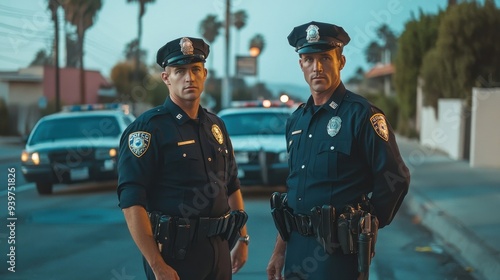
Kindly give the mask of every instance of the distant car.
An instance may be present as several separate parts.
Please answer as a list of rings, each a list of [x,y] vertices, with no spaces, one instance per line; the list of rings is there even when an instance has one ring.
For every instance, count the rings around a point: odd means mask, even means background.
[[[68,184],[80,182],[112,180],[117,179],[117,162],[118,148],[121,135],[125,129],[135,118],[128,111],[128,106],[119,104],[97,104],[95,105],[78,105],[65,107],[66,111],[49,115],[40,119],[31,132],[21,156],[23,177],[29,182],[35,182],[38,194],[51,194],[54,184],[64,183]]]
[[[232,142],[236,160],[238,167],[238,177],[243,185],[256,185],[273,186],[284,185],[289,172],[287,161],[288,157],[286,146],[285,131],[286,120],[294,110],[287,107],[273,107],[269,108],[261,107],[254,107],[252,108],[233,108],[221,110],[218,114],[226,124],[229,135]]]

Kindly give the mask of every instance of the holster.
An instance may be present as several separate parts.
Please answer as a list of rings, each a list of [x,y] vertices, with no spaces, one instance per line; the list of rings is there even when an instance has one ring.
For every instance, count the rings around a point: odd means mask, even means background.
[[[169,258],[181,260],[184,259],[191,241],[193,234],[191,227],[190,220],[183,218],[176,218],[156,212],[149,213],[149,215],[152,226],[153,235],[159,247],[160,252],[164,258]]]
[[[278,192],[274,192],[271,196],[270,202],[271,206],[271,214],[276,227],[282,239],[286,242],[289,238],[291,229],[285,217],[285,213],[287,194],[285,193],[282,194]]]
[[[371,261],[375,253],[375,247],[378,231],[378,219],[373,215],[359,207],[356,210],[353,206],[349,206],[344,209],[344,213],[340,214],[338,220],[338,237],[340,245],[344,254],[358,254],[358,272],[368,274]]]
[[[234,247],[240,236],[240,232],[241,228],[245,225],[248,219],[248,216],[246,212],[242,210],[238,210],[234,211],[231,211],[227,228],[226,232],[223,234],[223,238],[227,239],[231,250]]]
[[[325,253],[331,254],[335,252],[339,245],[336,241],[337,240],[336,217],[335,208],[330,205],[324,205],[321,207],[317,206],[311,209],[312,214],[311,218],[313,229],[313,231],[317,241],[322,245]]]

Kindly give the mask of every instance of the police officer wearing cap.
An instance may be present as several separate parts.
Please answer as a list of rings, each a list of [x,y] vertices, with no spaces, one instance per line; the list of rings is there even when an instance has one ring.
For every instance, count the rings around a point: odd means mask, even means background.
[[[117,193],[131,235],[143,255],[145,271],[148,279],[230,279],[243,266],[247,259],[249,238],[245,227],[240,225],[239,239],[230,253],[230,246],[224,236],[234,224],[231,213],[244,208],[232,146],[224,124],[221,119],[200,106],[200,97],[203,91],[207,73],[204,63],[209,53],[209,47],[202,39],[183,37],[169,42],[158,50],[157,62],[164,70],[160,76],[169,89],[169,95],[163,104],[140,115],[124,132],[121,139],[118,165],[119,179]]]
[[[389,225],[398,210],[409,188],[409,172],[400,154],[393,131],[383,112],[371,104],[364,98],[346,89],[339,74],[347,61],[342,52],[351,39],[342,27],[332,24],[313,21],[293,28],[287,40],[299,55],[299,65],[309,86],[311,95],[307,102],[299,107],[287,121],[286,139],[288,148],[290,173],[287,179],[287,204],[294,217],[302,217],[311,215],[311,209],[318,206],[332,205],[336,212],[335,220],[346,205],[360,205],[362,198],[369,198],[370,213],[378,218],[379,228]],[[314,233],[305,235],[305,231],[291,230],[286,242],[278,235],[275,247],[267,268],[268,279],[322,279],[350,280],[357,279],[367,279],[367,273],[358,272],[358,259],[356,254],[347,254],[335,247],[327,253],[315,238]]]

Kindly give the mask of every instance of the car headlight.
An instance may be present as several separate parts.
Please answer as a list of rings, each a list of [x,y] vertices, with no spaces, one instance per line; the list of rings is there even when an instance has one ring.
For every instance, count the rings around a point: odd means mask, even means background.
[[[21,157],[21,161],[26,164],[29,164],[38,165],[42,163],[48,163],[50,162],[47,154],[41,153],[36,152],[30,153],[26,151],[23,151]]]
[[[281,152],[280,152],[278,156],[278,159],[280,163],[282,163],[287,162],[288,158],[288,153],[285,151]]]
[[[108,159],[116,157],[117,153],[117,149],[113,148],[100,148],[95,150],[95,157],[97,160]]]

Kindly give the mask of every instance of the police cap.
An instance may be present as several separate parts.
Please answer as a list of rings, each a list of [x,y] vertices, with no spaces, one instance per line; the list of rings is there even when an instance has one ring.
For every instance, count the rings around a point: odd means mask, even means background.
[[[167,66],[183,65],[198,62],[205,62],[205,60],[209,54],[209,45],[206,44],[203,39],[194,38],[190,37],[183,37],[171,41],[167,43],[162,47],[158,50],[156,59],[158,64],[163,68]]]
[[[333,24],[311,21],[311,22],[295,27],[291,32],[287,38],[290,45],[294,47],[298,54],[322,52],[347,45],[351,39],[342,27]]]

